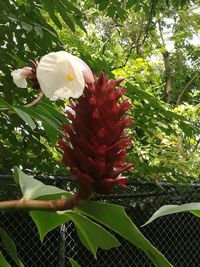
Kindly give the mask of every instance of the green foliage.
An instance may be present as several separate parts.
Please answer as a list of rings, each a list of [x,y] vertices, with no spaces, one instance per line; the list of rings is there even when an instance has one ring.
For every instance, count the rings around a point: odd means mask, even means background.
[[[60,125],[54,118],[55,112],[59,113],[62,109],[64,102],[54,104],[47,102],[41,103],[37,110],[29,111],[21,105],[31,102],[37,93],[30,88],[26,89],[20,89],[15,86],[12,80],[11,71],[29,64],[29,59],[34,60],[51,51],[63,49],[63,43],[58,39],[57,27],[62,28],[78,29],[83,28],[82,22],[84,19],[83,13],[69,1],[64,0],[56,1],[8,1],[3,0],[0,4],[1,11],[0,26],[0,49],[1,61],[0,74],[1,80],[0,87],[1,97],[4,101],[3,107],[9,107],[10,112],[0,112],[0,119],[1,129],[0,134],[1,138],[0,145],[1,154],[0,161],[0,167],[1,173],[8,173],[14,165],[22,165],[27,169],[37,172],[54,174],[59,173],[66,174],[66,170],[57,164],[57,156],[53,147],[55,144],[59,133],[58,129]],[[31,119],[35,119],[40,122],[35,122]],[[57,117],[58,121],[61,118]],[[38,152],[40,155],[38,159]]]
[[[187,110],[183,105],[174,109],[160,102],[152,95],[142,90],[136,85],[130,83],[126,83],[127,91],[127,95],[130,99],[134,99],[133,102],[132,116],[135,122],[132,128],[135,141],[134,148],[129,155],[130,159],[132,157],[136,167],[136,175],[145,178],[150,178],[157,181],[165,179],[172,181],[178,181],[185,182],[199,177],[200,173],[198,168],[199,162],[199,152],[194,150],[196,149],[198,137],[200,133],[197,121],[199,116],[198,106],[187,106]],[[189,154],[191,150],[193,150],[193,155]]]

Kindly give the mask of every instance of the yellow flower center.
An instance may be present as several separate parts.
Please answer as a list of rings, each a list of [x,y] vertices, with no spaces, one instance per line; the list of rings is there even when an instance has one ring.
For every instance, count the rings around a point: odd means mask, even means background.
[[[74,80],[74,78],[73,74],[69,73],[66,75],[66,79],[70,81]]]

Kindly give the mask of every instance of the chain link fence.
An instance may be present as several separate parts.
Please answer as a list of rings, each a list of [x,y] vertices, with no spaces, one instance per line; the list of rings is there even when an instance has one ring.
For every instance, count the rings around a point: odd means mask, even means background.
[[[180,204],[190,202],[200,202],[200,185],[196,184],[188,188],[181,187],[177,189],[172,184],[162,184],[156,185],[150,182],[132,182],[129,186],[128,190],[116,190],[112,195],[104,196],[94,196],[96,200],[102,200],[118,204],[125,206],[127,214],[140,229],[148,240],[159,250],[163,253],[170,262],[176,267],[196,267],[200,266],[200,219],[189,213],[184,213],[166,216],[155,221],[149,225],[141,228],[141,227],[159,207],[165,204]],[[78,238],[72,223],[61,226],[48,234],[45,238],[43,243],[40,242],[38,233],[35,225],[29,216],[27,212],[2,212],[0,215],[0,226],[4,228],[16,242],[19,257],[26,267],[65,267],[70,266],[67,259],[70,257],[77,261],[83,267],[149,267],[153,266],[144,253],[127,241],[117,236],[121,244],[120,247],[108,250],[103,250],[99,249],[97,253],[97,260],[83,247]],[[20,194],[18,188],[13,182],[11,178],[3,176],[0,180],[0,200],[19,198]],[[73,189],[74,185],[69,181],[60,178],[52,179],[43,177],[44,183],[49,184],[54,184],[65,189]],[[12,267],[16,267],[16,265],[7,254],[2,244],[0,242],[0,248],[10,263]]]

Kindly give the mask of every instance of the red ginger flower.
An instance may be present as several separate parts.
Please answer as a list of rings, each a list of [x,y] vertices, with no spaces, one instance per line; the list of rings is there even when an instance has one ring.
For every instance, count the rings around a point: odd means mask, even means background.
[[[71,102],[70,108],[72,108],[73,112],[67,112],[67,117],[71,120],[71,125],[64,125],[63,130],[65,134],[65,138],[59,141],[60,146],[64,152],[62,161],[66,165],[70,167],[70,172],[77,180],[82,191],[90,192],[95,191],[99,193],[105,193],[111,190],[117,184],[123,187],[126,187],[127,178],[118,176],[124,171],[130,169],[132,163],[124,163],[124,159],[126,155],[125,149],[132,143],[124,129],[133,122],[125,113],[132,105],[126,100],[120,103],[119,102],[120,97],[125,93],[125,89],[122,87],[116,90],[116,86],[123,80],[108,80],[104,74],[100,73],[99,78],[92,84],[88,84],[84,91],[84,94],[74,102]]]

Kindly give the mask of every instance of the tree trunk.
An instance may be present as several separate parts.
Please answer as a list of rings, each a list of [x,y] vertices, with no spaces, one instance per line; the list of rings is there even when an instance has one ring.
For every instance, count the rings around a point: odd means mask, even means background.
[[[167,103],[171,103],[172,99],[172,93],[173,89],[172,84],[172,80],[170,64],[170,55],[168,51],[166,51],[162,53],[164,62],[165,70],[165,79],[166,83],[165,87],[167,96]]]

